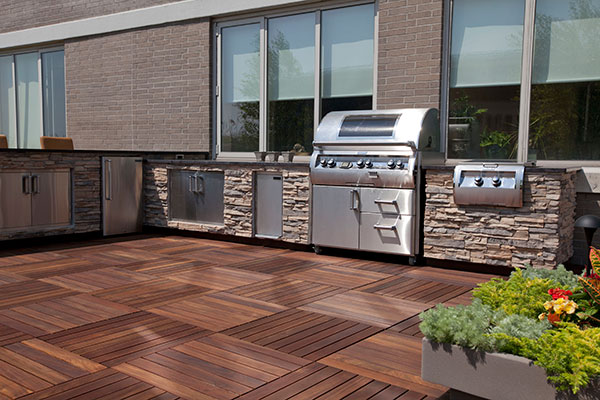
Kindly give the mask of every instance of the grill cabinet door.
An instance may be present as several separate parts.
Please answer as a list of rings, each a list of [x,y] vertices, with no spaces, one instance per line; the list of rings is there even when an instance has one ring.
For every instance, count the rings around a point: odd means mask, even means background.
[[[360,250],[381,252],[406,255],[413,255],[413,216],[369,213],[361,213],[360,241]]]
[[[315,185],[313,188],[313,201],[312,208],[313,212],[312,225],[312,235],[313,243],[317,245],[353,249],[358,249],[359,225],[359,207],[360,209],[359,189],[348,187],[322,186]]]
[[[197,219],[196,214],[195,176],[196,171],[182,170],[169,170],[169,191],[168,195],[169,201],[169,207],[168,211],[170,219],[194,221]]]
[[[0,172],[0,228],[17,228],[31,225],[31,212],[30,175],[28,172]]]
[[[71,190],[70,171],[41,172],[37,171],[32,173],[31,177],[32,181],[32,225],[67,225],[71,223],[71,201],[70,194]]]
[[[221,172],[202,172],[195,173],[194,187],[196,202],[196,221],[215,224],[224,224],[224,174]]]

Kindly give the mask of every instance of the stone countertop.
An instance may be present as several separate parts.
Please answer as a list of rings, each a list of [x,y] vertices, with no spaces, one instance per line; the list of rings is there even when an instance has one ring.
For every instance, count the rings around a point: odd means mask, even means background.
[[[529,166],[525,166],[525,171],[527,172],[538,173],[542,172],[549,173],[567,173],[580,170],[582,167],[551,167]],[[435,170],[454,171],[455,165],[426,165],[422,167],[425,170]],[[478,163],[463,163],[474,165],[483,164],[482,162]]]
[[[145,162],[155,164],[163,164],[178,166],[234,166],[250,168],[273,168],[296,169],[305,169],[309,168],[309,162],[272,162],[242,161],[220,160],[171,160],[149,159]]]

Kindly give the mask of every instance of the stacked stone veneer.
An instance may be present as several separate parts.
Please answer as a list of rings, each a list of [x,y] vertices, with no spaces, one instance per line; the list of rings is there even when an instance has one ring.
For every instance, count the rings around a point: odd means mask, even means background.
[[[253,181],[256,172],[268,172],[281,173],[283,180],[283,234],[280,240],[293,243],[309,244],[310,190],[309,171],[307,166],[294,166],[287,163],[285,167],[273,166],[262,166],[258,164],[223,164],[199,163],[195,165],[180,165],[168,163],[150,162],[145,167],[144,199],[145,203],[145,225],[203,232],[217,233],[245,237],[253,237]],[[222,171],[224,175],[224,224],[220,225],[170,220],[168,206],[168,172],[170,168],[203,171]]]
[[[426,170],[426,195],[424,229],[424,257],[505,266],[522,266],[528,263],[536,267],[551,268],[569,259],[573,252],[572,248],[575,210],[575,172],[551,170],[547,171],[537,169],[531,172],[526,170],[523,197],[523,208],[513,208],[473,206],[457,206],[453,200],[453,172],[449,170]]]

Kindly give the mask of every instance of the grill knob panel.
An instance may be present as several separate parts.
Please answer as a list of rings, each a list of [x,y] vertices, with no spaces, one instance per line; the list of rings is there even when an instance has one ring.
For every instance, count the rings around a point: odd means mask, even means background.
[[[476,186],[482,186],[484,182],[482,177],[480,176],[478,176],[474,178],[474,182]]]
[[[367,168],[371,168],[373,165],[372,161],[368,159],[365,161],[365,165]]]
[[[393,169],[397,166],[396,165],[395,161],[392,159],[391,159],[387,162],[387,165],[388,169]]]
[[[501,180],[499,176],[494,176],[492,179],[492,183],[494,187],[499,187],[501,184]]]
[[[365,165],[365,161],[363,159],[359,159],[356,163],[358,167],[359,168],[363,168]]]
[[[336,163],[336,161],[332,158],[327,161],[327,163],[328,167],[332,168],[335,167]]]

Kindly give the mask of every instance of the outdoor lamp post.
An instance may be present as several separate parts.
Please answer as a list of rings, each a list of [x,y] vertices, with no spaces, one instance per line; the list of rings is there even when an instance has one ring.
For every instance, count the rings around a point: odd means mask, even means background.
[[[594,234],[599,227],[600,229],[600,218],[594,215],[585,215],[578,218],[575,223],[575,227],[580,227],[584,229],[587,244],[588,252],[591,246]],[[591,268],[590,262],[588,256],[586,263],[586,276],[590,276]]]

